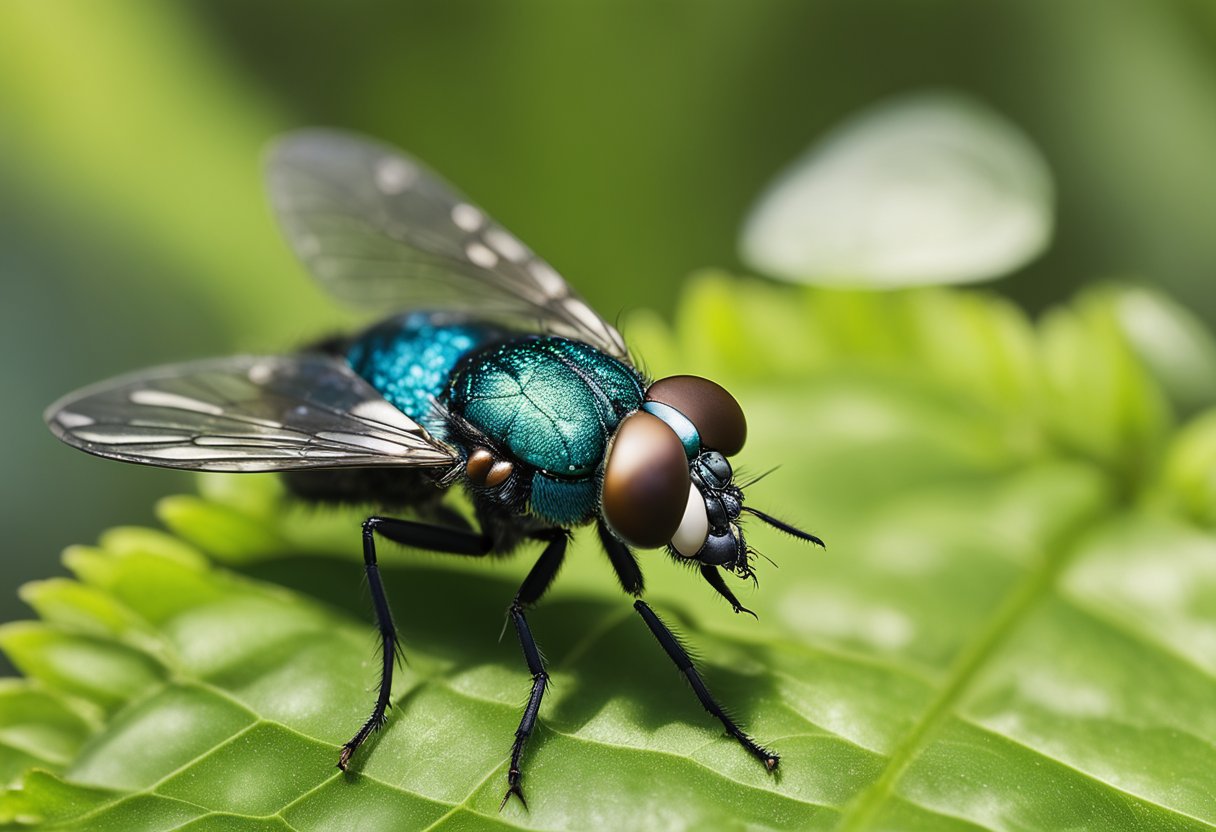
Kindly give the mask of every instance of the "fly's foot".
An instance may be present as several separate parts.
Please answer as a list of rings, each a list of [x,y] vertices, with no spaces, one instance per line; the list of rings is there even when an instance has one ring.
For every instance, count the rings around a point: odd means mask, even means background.
[[[527,803],[524,797],[520,786],[521,774],[517,768],[512,767],[508,773],[508,788],[500,804],[499,811],[501,812],[513,795],[517,797],[523,807],[527,809]]]
[[[352,743],[348,743],[342,747],[340,752],[337,767],[344,772],[348,769],[349,762],[355,750],[356,746]]]

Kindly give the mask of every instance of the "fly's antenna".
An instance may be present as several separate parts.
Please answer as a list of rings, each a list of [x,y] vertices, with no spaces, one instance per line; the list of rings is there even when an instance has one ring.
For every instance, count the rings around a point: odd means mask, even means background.
[[[767,470],[749,479],[745,482],[739,483],[738,486],[741,489],[747,489],[764,479],[779,469],[781,465],[775,465]]]
[[[749,546],[748,549],[748,554],[753,557],[757,556],[762,558],[771,564],[775,568],[780,568],[778,563],[760,551]]]
[[[814,535],[799,529],[750,506],[744,506],[741,510],[754,516],[763,522],[794,537],[813,543],[821,547],[826,548],[822,540]]]

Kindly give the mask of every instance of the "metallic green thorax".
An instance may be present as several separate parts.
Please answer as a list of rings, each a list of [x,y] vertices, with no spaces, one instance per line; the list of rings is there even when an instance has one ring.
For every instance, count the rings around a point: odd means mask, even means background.
[[[641,406],[644,390],[640,377],[624,364],[586,344],[557,337],[530,337],[511,341],[473,356],[455,373],[450,390],[449,407],[508,450],[516,458],[560,479],[581,479],[592,475],[601,463],[608,441],[622,417]]]
[[[561,526],[575,525],[591,518],[598,509],[598,490],[594,476],[605,455],[607,444],[622,418],[642,405],[644,390],[642,380],[633,369],[586,344],[557,337],[525,337],[472,354],[455,373],[449,392],[449,407],[521,461],[539,469],[533,478],[529,508],[533,514]]]

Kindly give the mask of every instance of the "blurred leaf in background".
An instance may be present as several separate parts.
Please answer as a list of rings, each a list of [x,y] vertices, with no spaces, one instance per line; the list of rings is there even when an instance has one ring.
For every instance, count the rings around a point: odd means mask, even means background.
[[[752,267],[765,274],[817,285],[876,289],[975,282],[1000,277],[1024,265],[1047,246],[1052,226],[1052,181],[1045,161],[1016,127],[980,103],[956,94],[922,92],[881,104],[849,119],[786,169],[764,192],[745,223],[741,240],[742,256]]]

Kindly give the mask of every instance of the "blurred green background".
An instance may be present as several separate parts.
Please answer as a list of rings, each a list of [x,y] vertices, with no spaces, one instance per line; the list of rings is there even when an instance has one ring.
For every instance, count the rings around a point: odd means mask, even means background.
[[[687,272],[706,265],[738,269],[736,232],[752,200],[772,175],[833,123],[881,97],[927,87],[950,87],[979,96],[1021,126],[1046,154],[1058,185],[1058,230],[1048,254],[995,288],[1035,310],[1096,279],[1127,275],[1163,287],[1210,322],[1216,322],[1216,296],[1206,289],[1216,257],[1216,166],[1216,6],[1206,0],[1080,0],[825,2],[398,2],[114,2],[6,0],[0,10],[0,332],[5,373],[3,506],[7,543],[0,561],[0,621],[22,615],[13,587],[56,570],[61,547],[90,540],[110,524],[150,522],[153,499],[191,486],[183,475],[98,461],[59,445],[42,426],[39,413],[54,398],[80,385],[139,366],[237,350],[281,351],[355,320],[312,287],[281,243],[262,194],[258,154],[269,138],[293,126],[323,124],[357,129],[407,148],[440,170],[554,264],[608,317],[637,306],[670,312]]]

